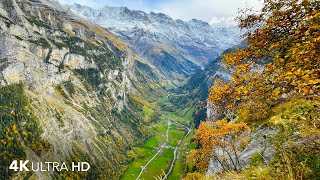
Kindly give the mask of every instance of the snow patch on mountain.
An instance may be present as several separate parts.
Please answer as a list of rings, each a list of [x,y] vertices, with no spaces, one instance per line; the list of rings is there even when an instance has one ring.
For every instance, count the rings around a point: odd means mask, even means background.
[[[135,37],[139,29],[141,33],[148,34],[151,41],[171,45],[176,48],[184,50],[188,54],[188,47],[209,48],[207,49],[213,48],[216,53],[215,57],[205,57],[203,61],[196,64],[207,65],[211,59],[213,59],[224,50],[233,46],[240,42],[240,31],[235,27],[214,27],[203,21],[195,19],[188,21],[183,21],[179,19],[175,20],[168,16],[162,13],[155,13],[153,12],[147,13],[137,10],[131,10],[125,7],[114,7],[106,6],[100,9],[94,9],[86,6],[82,6],[78,4],[75,4],[69,7],[73,12],[82,16],[104,27],[108,28],[115,33],[119,35],[123,39]]]

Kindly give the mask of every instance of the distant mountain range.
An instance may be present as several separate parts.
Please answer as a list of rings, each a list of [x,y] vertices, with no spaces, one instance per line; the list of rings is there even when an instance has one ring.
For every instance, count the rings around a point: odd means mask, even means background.
[[[204,68],[221,54],[224,50],[233,46],[240,42],[240,32],[236,27],[220,28],[211,26],[206,22],[199,20],[193,19],[189,21],[175,20],[168,16],[162,13],[156,13],[152,12],[148,13],[136,10],[131,10],[125,7],[114,7],[106,6],[100,9],[95,9],[77,4],[75,4],[69,7],[71,11],[87,19],[107,28],[122,40],[130,45],[139,55],[143,57],[152,65],[158,68],[161,73],[164,77],[177,83],[183,81],[188,77]]]

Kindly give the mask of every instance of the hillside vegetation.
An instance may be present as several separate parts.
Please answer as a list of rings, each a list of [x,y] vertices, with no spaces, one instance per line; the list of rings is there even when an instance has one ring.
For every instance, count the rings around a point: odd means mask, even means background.
[[[119,179],[134,159],[129,152],[135,147],[143,144],[150,135],[148,124],[158,118],[158,109],[154,103],[150,103],[165,95],[166,80],[159,76],[153,67],[149,66],[142,58],[137,55],[124,43],[106,29],[77,16],[55,1],[49,0],[2,0],[0,4],[0,127],[0,179]],[[92,169],[87,172],[58,171],[26,172],[16,172],[8,168],[14,160],[30,160],[30,162],[66,162],[70,170],[71,162],[85,161],[90,163]]]
[[[320,1],[306,0],[292,0],[286,1],[266,0],[261,11],[258,15],[249,9],[244,10],[238,17],[239,27],[247,30],[245,37],[248,41],[248,46],[223,55],[223,63],[232,73],[232,79],[226,83],[219,79],[215,81],[214,85],[210,90],[208,99],[212,114],[206,122],[202,122],[194,135],[199,148],[189,153],[189,162],[194,171],[186,175],[184,179],[318,179],[320,170],[320,104],[319,100],[320,80]],[[274,135],[267,138],[274,150],[271,160],[266,160],[263,150],[255,153],[250,158],[250,164],[243,164],[240,154],[244,151],[253,140],[250,135],[262,127],[276,130]],[[217,161],[223,171],[205,175],[210,165],[211,161]]]

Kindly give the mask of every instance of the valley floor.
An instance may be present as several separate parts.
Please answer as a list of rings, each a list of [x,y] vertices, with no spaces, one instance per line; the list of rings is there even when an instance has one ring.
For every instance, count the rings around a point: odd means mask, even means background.
[[[149,132],[154,135],[146,141],[143,146],[135,148],[131,152],[134,158],[134,160],[123,175],[121,179],[125,180],[138,179],[173,179],[171,180],[181,179],[185,172],[186,168],[185,164],[186,160],[186,156],[189,151],[194,148],[195,144],[191,143],[191,139],[194,131],[192,127],[189,127],[192,121],[193,108],[188,107],[184,114],[173,112],[163,112],[159,121],[149,126]]]

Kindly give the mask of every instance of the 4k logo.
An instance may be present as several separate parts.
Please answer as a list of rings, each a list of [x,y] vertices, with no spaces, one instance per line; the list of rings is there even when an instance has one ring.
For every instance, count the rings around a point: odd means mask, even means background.
[[[29,160],[24,161],[22,160],[21,159],[19,165],[21,166],[18,166],[18,161],[16,160],[14,160],[9,167],[9,169],[16,171],[29,171],[29,169],[25,166],[28,164]]]
[[[39,171],[43,172],[44,171],[69,171],[68,167],[66,162],[35,162],[27,160],[13,160],[13,161],[9,167],[10,170],[19,171],[32,171],[34,172]],[[90,168],[90,164],[87,162],[71,162],[71,171],[82,171],[84,172],[89,170]]]

